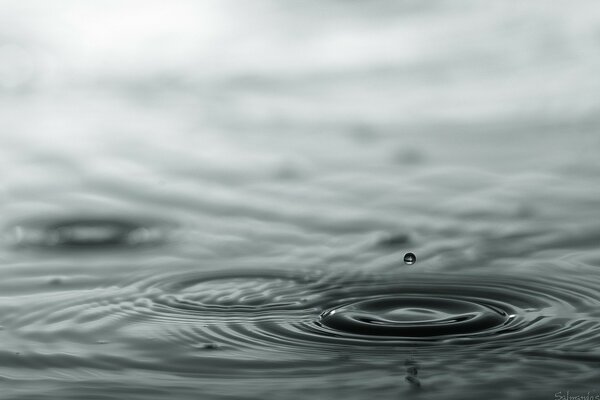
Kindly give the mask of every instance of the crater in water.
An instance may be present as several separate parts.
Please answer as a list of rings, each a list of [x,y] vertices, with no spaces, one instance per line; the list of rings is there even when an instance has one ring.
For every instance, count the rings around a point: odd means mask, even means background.
[[[506,324],[515,316],[510,313],[514,312],[508,305],[490,304],[485,301],[420,296],[400,295],[392,297],[386,297],[364,300],[338,307],[327,311],[322,314],[320,320],[321,324],[335,330],[368,336],[411,337],[427,337],[449,335],[465,335],[473,333],[479,333],[501,327]]]
[[[397,282],[350,283],[345,289],[331,292],[329,298],[331,302],[314,322],[312,331],[324,336],[333,335],[338,341],[353,340],[374,344],[378,342],[415,343],[433,342],[508,345],[540,343],[568,343],[570,334],[574,334],[580,321],[571,321],[574,309],[578,309],[581,315],[592,315],[596,306],[600,304],[597,294],[590,290],[557,280],[549,281],[541,279],[519,279],[501,276],[454,276],[450,275],[432,276],[422,274],[418,278],[397,276]],[[594,333],[587,329],[580,337]]]
[[[6,242],[15,246],[52,248],[57,249],[77,248],[82,249],[140,246],[159,243],[165,240],[168,232],[167,224],[147,219],[134,219],[111,217],[72,217],[66,218],[28,220],[15,225],[5,233]]]

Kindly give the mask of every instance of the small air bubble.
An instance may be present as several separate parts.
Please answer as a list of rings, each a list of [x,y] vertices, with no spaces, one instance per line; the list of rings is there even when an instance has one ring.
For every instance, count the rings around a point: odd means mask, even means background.
[[[410,265],[414,264],[416,261],[416,257],[414,253],[406,253],[404,257],[404,260],[405,264]]]

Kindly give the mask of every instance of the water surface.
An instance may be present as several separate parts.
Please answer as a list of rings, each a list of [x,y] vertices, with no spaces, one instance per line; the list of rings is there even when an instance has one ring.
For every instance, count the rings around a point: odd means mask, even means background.
[[[600,336],[600,221],[598,75],[600,26],[593,2],[578,2],[568,7],[538,3],[485,6],[476,3],[408,2],[372,5],[310,2],[301,7],[265,1],[254,7],[226,2],[164,6],[131,2],[100,7],[65,1],[52,5],[9,2],[0,4],[0,261],[0,398],[15,399],[217,399],[396,398],[457,399],[510,398],[551,399],[564,395],[599,394]],[[416,254],[416,262],[405,262],[407,252]]]

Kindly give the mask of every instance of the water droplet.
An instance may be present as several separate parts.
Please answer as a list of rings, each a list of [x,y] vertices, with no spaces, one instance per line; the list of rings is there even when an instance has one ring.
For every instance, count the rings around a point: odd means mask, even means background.
[[[410,252],[405,254],[404,259],[405,264],[410,265],[414,264],[416,261],[416,257],[414,253],[410,253]]]

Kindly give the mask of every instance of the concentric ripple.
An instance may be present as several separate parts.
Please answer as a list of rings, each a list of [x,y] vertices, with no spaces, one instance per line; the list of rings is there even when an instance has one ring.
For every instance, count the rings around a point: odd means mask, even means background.
[[[425,337],[449,335],[466,335],[490,330],[508,324],[515,315],[508,313],[515,310],[503,310],[501,305],[448,298],[443,298],[411,296],[398,296],[371,299],[361,301],[329,310],[321,315],[321,323],[329,328],[341,331],[370,336],[407,337]]]
[[[304,312],[307,306],[318,296],[321,285],[318,274],[293,273],[280,271],[249,271],[208,271],[200,274],[196,273],[173,275],[165,275],[152,278],[135,285],[140,287],[152,302],[154,316],[171,319],[179,318],[194,321],[230,320],[232,316],[248,317],[257,316],[268,318],[276,317],[279,312]]]
[[[589,348],[598,344],[597,333],[600,329],[597,310],[600,305],[596,282],[589,280],[587,286],[575,285],[572,281],[506,276],[426,275],[346,275],[256,270],[213,271],[161,274],[142,280],[132,277],[130,284],[100,288],[85,292],[63,293],[37,306],[33,314],[24,315],[15,310],[6,313],[5,320],[10,329],[20,336],[45,342],[53,338],[67,337],[83,342],[92,338],[101,338],[112,330],[119,330],[120,340],[147,361],[136,363],[136,368],[157,369],[166,358],[181,366],[182,373],[216,373],[220,367],[229,374],[237,371],[242,375],[267,369],[284,372],[287,368],[314,368],[351,349],[353,355],[387,359],[390,350],[419,348],[426,352],[448,351],[475,352],[493,347],[508,351]],[[210,352],[211,367],[200,367],[199,357],[189,349]],[[110,362],[121,367],[131,362],[117,357]],[[153,340],[151,345],[139,338],[140,332]]]
[[[371,348],[385,346],[408,346],[444,343],[448,345],[465,343],[504,346],[527,345],[560,347],[595,339],[594,330],[600,329],[600,324],[595,315],[600,299],[591,282],[589,287],[581,287],[566,280],[490,275],[481,276],[431,275],[350,275],[294,273],[283,271],[233,271],[163,275],[146,281],[138,287],[151,304],[146,310],[146,317],[154,321],[180,322],[177,326],[169,325],[168,330],[172,339],[182,342],[203,342],[218,343],[231,348],[252,348],[259,353],[280,351],[298,354],[335,352],[348,345]]]
[[[574,340],[568,336],[577,332],[577,341],[593,337],[592,328],[597,329],[599,325],[594,310],[600,303],[599,295],[590,287],[577,286],[565,280],[550,280],[539,278],[518,278],[507,276],[436,276],[420,275],[413,277],[399,279],[395,282],[354,283],[344,290],[332,291],[328,297],[333,304],[325,309],[308,330],[323,335],[333,335],[339,340],[358,340],[362,342],[373,343],[384,341],[409,344],[442,342],[447,344],[474,343],[501,345],[532,344],[572,345]],[[577,331],[585,325],[585,331]]]
[[[5,241],[15,246],[24,247],[37,247],[57,249],[85,249],[115,247],[126,247],[156,244],[165,240],[168,232],[166,223],[148,219],[136,219],[116,217],[103,217],[89,218],[67,217],[69,218],[45,219],[37,219],[25,221],[16,224],[5,232]]]

